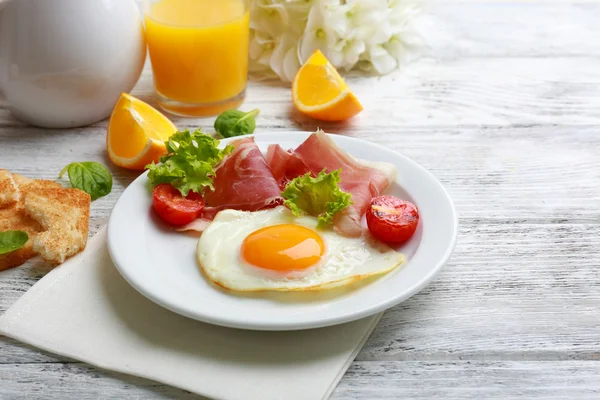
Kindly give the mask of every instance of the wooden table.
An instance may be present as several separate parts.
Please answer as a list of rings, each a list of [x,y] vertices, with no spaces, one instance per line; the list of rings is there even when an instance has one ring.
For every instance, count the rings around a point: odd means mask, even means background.
[[[433,54],[407,66],[403,71],[381,78],[351,78],[349,82],[366,107],[360,117],[346,125],[319,124],[326,130],[369,140],[400,151],[432,172],[448,189],[460,214],[460,232],[455,254],[438,278],[418,295],[388,311],[334,393],[332,399],[507,399],[511,398],[600,399],[600,22],[600,4],[589,2],[480,2],[444,2],[433,5],[426,33]],[[149,381],[104,371],[0,338],[0,399],[193,399],[195,395]],[[0,113],[0,166],[31,177],[54,179],[65,164],[79,160],[97,160],[109,166],[116,182],[112,193],[92,205],[91,235],[105,222],[115,201],[136,175],[112,166],[105,156],[106,121],[82,129],[48,130],[23,125],[2,109]],[[258,131],[314,130],[318,124],[290,112],[290,91],[276,84],[250,84],[244,109],[261,108]],[[0,273],[0,313],[8,308],[48,270],[41,263],[31,262],[25,266]],[[146,72],[133,94],[152,102],[151,76]],[[180,128],[211,127],[212,120],[174,120]]]

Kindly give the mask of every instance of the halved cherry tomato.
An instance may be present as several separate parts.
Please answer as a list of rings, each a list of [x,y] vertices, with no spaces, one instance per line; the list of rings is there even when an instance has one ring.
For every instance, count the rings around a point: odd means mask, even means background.
[[[196,219],[205,206],[205,202],[203,198],[200,194],[190,191],[187,197],[183,197],[179,191],[169,183],[163,183],[154,187],[153,192],[153,208],[162,220],[172,225],[184,225]]]
[[[371,233],[379,240],[386,242],[399,244],[404,242],[411,238],[417,227],[419,219],[419,215],[417,207],[411,203],[392,196],[380,196],[372,199],[366,214],[367,225]]]

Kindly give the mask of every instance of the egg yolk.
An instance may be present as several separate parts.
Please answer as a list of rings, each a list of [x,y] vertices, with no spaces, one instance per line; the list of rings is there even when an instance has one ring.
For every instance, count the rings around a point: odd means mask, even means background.
[[[308,228],[292,224],[282,224],[262,228],[248,235],[242,243],[241,252],[242,257],[249,263],[255,266],[267,269],[279,271],[300,270],[308,268],[318,262],[323,255],[325,250],[322,238],[314,231]]]

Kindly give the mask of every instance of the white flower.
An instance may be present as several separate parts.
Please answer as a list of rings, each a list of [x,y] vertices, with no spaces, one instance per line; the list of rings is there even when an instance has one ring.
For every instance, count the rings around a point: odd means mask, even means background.
[[[283,34],[286,30],[289,23],[289,16],[285,6],[284,1],[278,0],[252,0],[250,7],[250,16],[251,14],[250,28],[256,31],[266,33],[273,37],[277,37]]]
[[[387,42],[381,46],[393,57],[397,60],[403,59],[407,51],[407,47],[401,40],[400,36],[394,36]]]
[[[270,62],[271,69],[284,81],[292,81],[301,64],[298,57],[298,45],[299,37],[291,33],[285,33],[279,40],[275,49],[272,54]]]
[[[413,23],[420,10],[420,5],[423,0],[251,0],[251,30],[249,58],[249,69],[254,75],[259,74],[263,77],[274,74],[284,81],[291,81],[302,63],[311,56],[315,50],[320,49],[335,67],[347,70],[355,68],[381,74],[387,73],[404,63],[421,43]]]
[[[338,1],[328,2],[323,1],[319,6],[323,14],[323,17],[330,31],[334,32],[339,38],[351,39],[351,32],[353,27],[351,18],[349,18],[350,14],[350,5],[344,4],[340,4]]]
[[[264,32],[256,31],[250,31],[249,56],[250,61],[249,68],[251,72],[267,69],[270,67],[270,62],[271,56],[276,45],[276,40]]]
[[[311,0],[285,0],[285,7],[288,13],[289,17],[288,31],[290,31],[299,36],[303,34],[308,18],[309,13],[312,6],[314,2]]]
[[[397,59],[392,56],[382,45],[373,45],[367,49],[366,54],[366,58],[372,66],[372,68],[380,74],[386,74],[390,72],[395,69],[398,65]]]
[[[326,15],[325,4],[321,2],[315,2],[309,13],[306,27],[299,48],[299,52],[302,62],[306,61],[312,54],[315,50],[320,49],[327,57],[330,50],[337,43],[339,38],[335,31],[331,27],[331,21],[327,20]]]
[[[409,61],[418,54],[417,49],[423,46],[423,41],[414,24],[415,21],[421,11],[421,6],[420,2],[412,0],[389,0],[390,4],[390,20],[394,33],[387,43],[382,46],[401,64]]]
[[[363,41],[355,40],[348,40],[340,39],[331,49],[327,49],[325,53],[329,61],[337,68],[342,68],[346,70],[352,69],[360,59],[360,55],[365,51],[366,47],[365,43]]]
[[[380,44],[388,41],[392,34],[389,15],[390,15],[390,10],[388,6],[388,0],[347,0],[344,9],[351,28],[346,39],[350,38],[364,41],[368,44]]]
[[[388,42],[381,46],[393,57],[397,60],[399,65],[409,61],[418,55],[417,48],[422,45],[421,38],[413,32],[405,31],[394,35]]]

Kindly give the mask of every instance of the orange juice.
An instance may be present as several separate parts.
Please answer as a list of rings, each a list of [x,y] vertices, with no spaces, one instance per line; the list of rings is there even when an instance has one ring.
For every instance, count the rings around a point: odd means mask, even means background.
[[[160,0],[146,5],[145,12],[146,35],[152,65],[155,87],[162,107],[176,113],[198,115],[217,113],[223,109],[235,107],[243,98],[247,79],[249,28],[249,12],[246,0]]]

